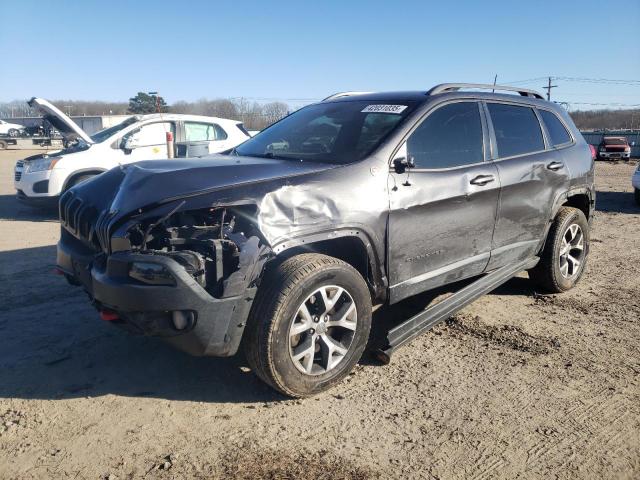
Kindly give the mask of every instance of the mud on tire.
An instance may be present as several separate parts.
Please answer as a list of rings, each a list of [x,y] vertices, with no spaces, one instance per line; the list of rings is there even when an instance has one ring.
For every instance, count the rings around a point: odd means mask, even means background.
[[[361,357],[369,336],[372,310],[370,293],[364,280],[357,270],[341,260],[321,254],[302,254],[290,258],[266,272],[253,305],[245,332],[244,348],[247,361],[257,376],[279,392],[292,397],[304,397],[324,391],[341,381],[352,369]]]

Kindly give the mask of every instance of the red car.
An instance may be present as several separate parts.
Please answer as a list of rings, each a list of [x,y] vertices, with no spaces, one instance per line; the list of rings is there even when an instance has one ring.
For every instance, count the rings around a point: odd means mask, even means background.
[[[598,148],[598,159],[604,160],[609,159],[620,159],[629,160],[631,149],[626,138],[624,137],[604,137]]]

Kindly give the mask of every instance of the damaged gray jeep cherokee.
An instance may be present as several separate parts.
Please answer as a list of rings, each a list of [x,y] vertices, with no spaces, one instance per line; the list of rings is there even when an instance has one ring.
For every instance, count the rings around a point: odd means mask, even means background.
[[[226,154],[197,159],[145,161],[116,168],[71,189],[60,198],[61,235],[56,262],[69,281],[84,287],[104,319],[140,334],[156,336],[193,355],[232,356],[242,345],[249,365],[262,380],[286,395],[300,397],[324,391],[345,377],[359,360],[369,339],[373,305],[391,304],[424,291],[454,284],[455,293],[391,329],[376,355],[385,362],[400,347],[465,305],[526,269],[531,279],[551,293],[571,289],[583,274],[589,247],[589,228],[594,209],[594,167],[590,150],[566,112],[534,91],[493,85],[443,84],[422,92],[337,94],[288,116]]]

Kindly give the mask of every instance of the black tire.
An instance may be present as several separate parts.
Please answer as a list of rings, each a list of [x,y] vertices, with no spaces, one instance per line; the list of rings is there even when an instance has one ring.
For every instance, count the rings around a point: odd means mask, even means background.
[[[371,324],[372,307],[370,293],[364,280],[357,270],[341,260],[321,254],[302,254],[290,258],[266,272],[253,305],[245,332],[244,348],[247,361],[257,376],[273,388],[290,397],[304,397],[327,390],[347,376],[361,357],[368,340]],[[324,354],[319,350],[312,356],[314,368],[320,368],[321,373],[303,373],[293,359],[292,335],[290,330],[297,320],[298,309],[307,302],[316,290],[327,286],[337,286],[344,289],[355,306],[357,315],[355,331],[350,335],[348,348],[334,367],[323,372],[321,367],[316,367],[315,360]],[[316,332],[310,331],[300,335],[309,335]]]
[[[7,143],[5,141],[1,140],[0,141],[0,150],[4,150],[7,149]]]
[[[8,130],[8,134],[9,136],[14,138],[19,136],[19,130],[13,128]]]
[[[636,189],[638,188],[634,189],[634,193],[636,204],[640,205],[640,189]]]
[[[585,216],[581,210],[570,207],[562,207],[555,218],[549,231],[544,248],[540,256],[540,261],[533,269],[529,270],[529,276],[536,284],[549,293],[560,293],[573,288],[583,275],[589,250],[589,225]],[[563,244],[563,239],[570,235],[569,228],[576,224],[581,230],[583,241],[579,266],[575,267],[574,262],[569,262],[574,271],[568,271],[569,277],[561,271]],[[576,249],[569,249],[568,253],[581,251]]]
[[[86,175],[79,175],[73,178],[69,182],[66,186],[64,190],[65,192],[71,188],[92,178],[96,175],[94,174],[88,174]]]

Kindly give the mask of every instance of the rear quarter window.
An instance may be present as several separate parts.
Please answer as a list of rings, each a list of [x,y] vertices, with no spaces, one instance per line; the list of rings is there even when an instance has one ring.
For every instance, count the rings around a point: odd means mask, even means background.
[[[493,125],[497,143],[499,157],[501,158],[531,153],[544,150],[545,147],[541,128],[536,115],[531,107],[493,103],[487,103]]]
[[[546,110],[538,110],[548,132],[550,137],[550,141],[553,146],[559,146],[571,142],[571,136],[563,124],[554,113]]]

